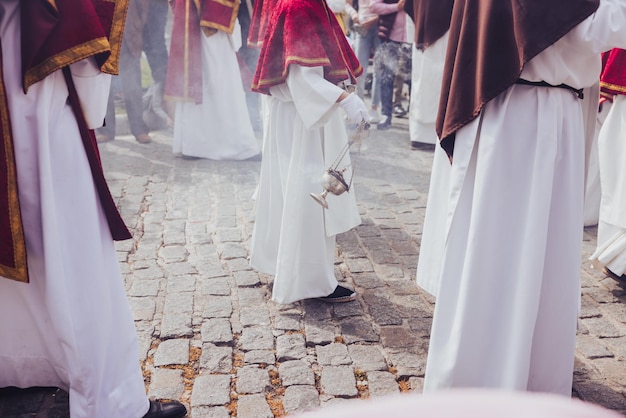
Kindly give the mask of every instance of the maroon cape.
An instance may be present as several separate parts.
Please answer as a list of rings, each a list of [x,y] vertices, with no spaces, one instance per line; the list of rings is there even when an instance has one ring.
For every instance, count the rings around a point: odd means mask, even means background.
[[[620,49],[613,49],[603,54],[602,53],[603,68],[600,80],[601,95],[612,102],[613,96],[620,94],[626,94],[626,50]]]
[[[202,52],[201,37],[203,32],[208,36],[218,30],[232,34],[240,4],[239,0],[234,2],[215,0],[173,0],[172,5],[174,15],[165,89],[165,98],[172,101],[180,101],[198,103],[202,103]]]
[[[20,8],[22,33],[21,40],[23,83],[24,91],[53,72],[62,69],[75,62],[94,56],[102,71],[113,74],[118,72],[119,50],[123,33],[127,4],[127,0],[21,0]],[[0,89],[0,129],[2,136],[0,143],[0,276],[28,283],[27,259],[22,220],[19,205],[19,198],[13,141],[7,98],[2,78]],[[95,184],[114,239],[130,239],[130,234],[117,209],[106,184],[100,163],[97,145],[93,131],[81,130],[85,150],[90,162]],[[82,114],[78,105],[77,114],[79,126],[85,126]]]
[[[312,67],[324,66],[324,78],[333,83],[337,83],[349,79],[356,84],[356,79],[363,71],[334,14],[328,7],[325,0],[278,0],[267,27],[252,86],[253,91],[268,94],[270,87],[284,83],[287,77],[289,64]]]
[[[263,42],[268,23],[277,0],[256,0],[254,4],[254,8],[250,23],[247,42],[248,46],[253,47],[261,47]]]
[[[437,132],[442,146],[452,158],[456,131],[476,118],[487,103],[515,83],[527,62],[558,40],[599,8],[599,0],[495,0],[455,0],[450,27],[449,41],[444,68],[442,89],[437,120]]]
[[[414,22],[415,28],[415,35],[414,44],[416,48],[422,50],[431,45],[443,36],[449,30],[454,0],[410,0],[405,3],[405,11],[411,17]]]

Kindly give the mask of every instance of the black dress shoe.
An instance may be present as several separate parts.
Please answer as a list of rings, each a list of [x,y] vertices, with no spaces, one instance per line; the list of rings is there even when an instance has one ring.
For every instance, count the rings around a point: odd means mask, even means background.
[[[185,406],[181,403],[177,401],[158,401],[150,400],[150,407],[148,411],[143,418],[181,418],[187,416],[187,410]]]
[[[352,301],[356,300],[356,293],[355,291],[342,286],[338,285],[335,289],[330,295],[323,297],[317,298],[320,300],[331,303],[340,303]]]

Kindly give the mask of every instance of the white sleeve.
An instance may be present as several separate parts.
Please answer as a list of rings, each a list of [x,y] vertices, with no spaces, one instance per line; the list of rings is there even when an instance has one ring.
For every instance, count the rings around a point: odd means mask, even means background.
[[[343,91],[342,89],[326,80],[323,76],[323,67],[306,67],[293,64],[289,66],[289,71],[286,82],[296,107],[297,112],[303,121],[307,129],[318,127],[326,123],[328,119],[338,107],[337,100]]]
[[[581,41],[587,43],[592,51],[599,54],[614,48],[626,49],[626,0],[600,0],[600,4],[596,12],[576,27],[574,30]]]
[[[93,57],[69,65],[70,69],[80,102],[87,124],[90,129],[94,129],[102,126],[106,113],[112,75],[101,73]]]

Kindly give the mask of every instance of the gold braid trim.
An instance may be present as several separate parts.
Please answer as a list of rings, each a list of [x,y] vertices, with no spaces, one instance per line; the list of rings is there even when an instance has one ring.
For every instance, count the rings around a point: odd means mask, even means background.
[[[92,56],[110,51],[110,45],[107,37],[95,39],[61,52],[27,71],[24,77],[24,91],[26,92],[31,85],[43,79],[55,71],[64,67]]]
[[[613,91],[622,93],[626,93],[626,86],[623,86],[609,83],[605,82],[600,82],[600,87],[603,88],[601,87],[607,88]]]
[[[115,3],[115,6],[109,41],[111,53],[109,57],[102,67],[101,70],[102,72],[115,75],[119,74],[119,61],[123,36],[128,8],[128,0],[105,0]]]
[[[7,176],[8,188],[8,214],[10,222],[11,236],[13,243],[14,267],[0,264],[0,276],[10,279],[26,283],[29,281],[27,268],[26,247],[19,203],[19,198],[17,186],[17,178],[11,129],[7,105],[1,105],[0,108],[0,116],[2,123],[2,136],[6,153]],[[0,99],[2,103],[6,104],[6,92],[4,87],[2,69],[0,67]]]

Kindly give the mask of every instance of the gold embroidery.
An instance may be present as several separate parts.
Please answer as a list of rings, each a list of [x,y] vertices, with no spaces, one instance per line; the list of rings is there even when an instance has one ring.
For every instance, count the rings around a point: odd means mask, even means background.
[[[600,82],[600,87],[602,87],[610,89],[617,92],[621,92],[626,93],[626,86],[622,86],[605,82]]]
[[[109,41],[111,52],[110,56],[100,70],[106,73],[115,75],[119,74],[119,61],[124,30],[129,0],[104,0],[115,3],[111,32],[109,36]]]
[[[228,7],[232,7],[232,13],[228,28],[227,26],[204,20],[200,22],[201,27],[207,27],[223,31],[227,33],[232,34],[234,30],[235,23],[240,5],[240,1],[235,1],[233,2],[225,0],[210,0]]]
[[[31,85],[43,79],[55,71],[69,65],[99,53],[110,51],[110,46],[107,38],[95,39],[61,52],[27,71],[24,77],[24,91],[26,92]]]
[[[0,108],[0,116],[2,124],[2,134],[6,156],[8,191],[8,206],[11,234],[13,245],[14,266],[10,266],[0,265],[0,275],[6,278],[27,283],[29,280],[28,276],[26,252],[26,245],[23,230],[17,185],[17,177],[15,164],[12,134],[10,128],[10,121],[7,107],[3,104]],[[4,87],[2,67],[0,69],[0,100],[6,104],[6,93]]]

